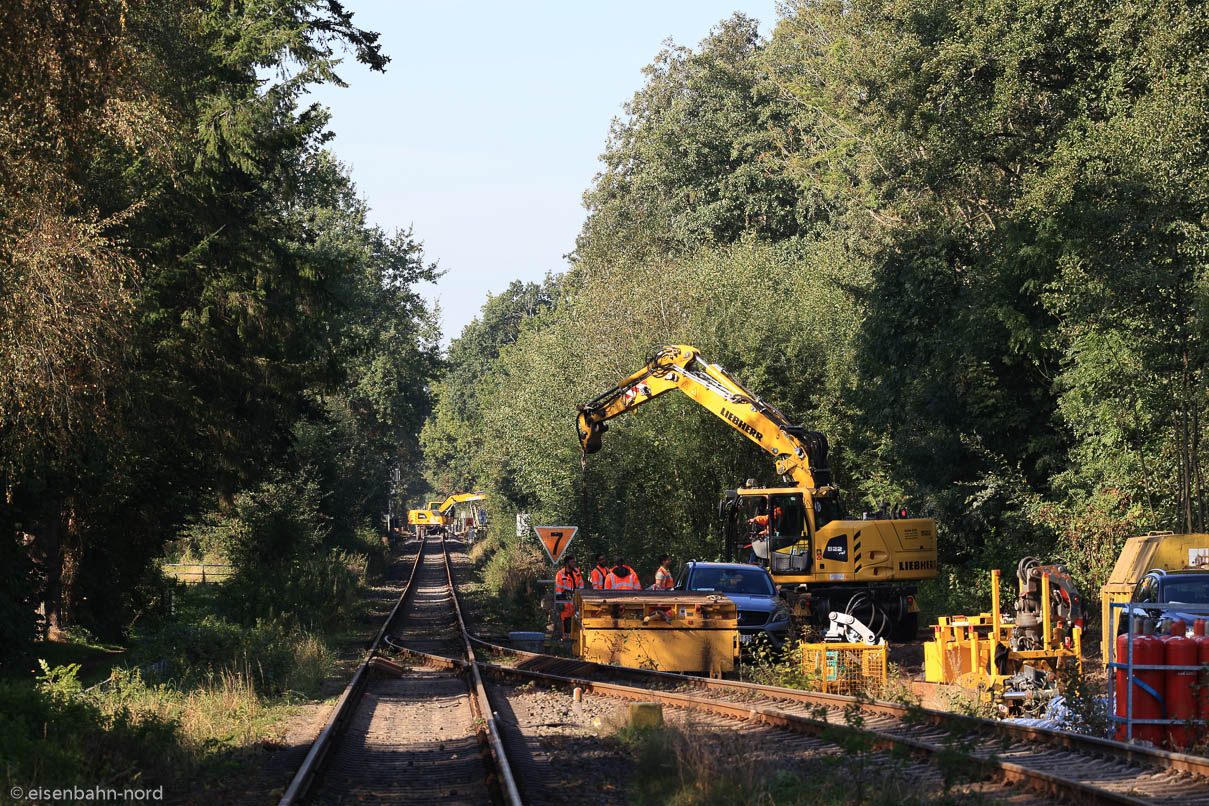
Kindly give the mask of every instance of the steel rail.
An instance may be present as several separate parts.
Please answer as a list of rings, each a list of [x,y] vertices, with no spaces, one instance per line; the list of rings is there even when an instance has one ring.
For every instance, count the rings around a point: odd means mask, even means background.
[[[747,701],[735,702],[662,689],[605,682],[591,677],[569,676],[539,669],[482,662],[476,664],[494,676],[537,680],[565,687],[578,687],[607,696],[639,701],[647,700],[775,726],[792,731],[816,735],[835,730],[863,733],[880,749],[899,747],[918,755],[953,754],[1003,780],[1019,784],[1044,795],[1064,797],[1080,803],[1105,803],[1139,806],[1153,801],[1001,758],[982,756],[953,747],[952,743],[936,744],[869,727],[857,728],[829,720],[826,710],[807,716],[752,702],[754,698],[786,701],[839,711],[855,707],[865,712],[901,720],[911,725],[928,726],[952,732],[954,739],[972,744],[992,739],[1048,745],[1098,758],[1108,757],[1148,768],[1188,773],[1209,779],[1209,759],[1054,729],[1034,727],[877,700],[848,696],[603,664],[519,650],[489,642],[465,631],[464,622],[460,622],[469,643],[535,665],[573,665],[598,675],[638,677],[659,684],[696,688],[749,696]],[[450,583],[457,600],[451,572]]]
[[[1189,773],[1209,779],[1209,758],[1128,743],[1055,729],[1023,725],[891,702],[738,681],[732,681],[629,667],[620,667],[520,650],[500,645],[474,637],[476,643],[494,652],[541,664],[576,664],[588,667],[602,674],[648,679],[654,682],[705,689],[717,692],[740,692],[752,697],[785,700],[813,706],[821,705],[841,710],[855,706],[866,712],[897,718],[910,718],[916,723],[942,728],[960,727],[968,731],[990,735],[996,738],[1062,746],[1075,751],[1107,756],[1153,768]]]
[[[357,696],[364,688],[369,670],[374,664],[379,650],[386,638],[388,630],[413,590],[413,583],[424,554],[424,541],[420,540],[418,545],[415,558],[403,591],[372,641],[364,658],[353,675],[320,733],[316,738],[299,768],[279,801],[279,806],[293,806],[301,802],[314,782],[317,774],[332,747],[336,737],[342,733],[359,700]]]
[[[983,757],[945,745],[939,745],[867,727],[859,728],[750,703],[738,703],[655,689],[650,689],[559,675],[516,667],[483,663],[484,670],[501,677],[520,677],[552,683],[565,687],[576,687],[606,696],[636,701],[654,701],[674,706],[777,727],[826,739],[826,732],[842,731],[870,737],[874,749],[887,750],[896,747],[927,756],[942,754],[961,757],[974,766],[1043,794],[1064,796],[1078,803],[1110,803],[1125,806],[1147,806],[1151,802],[994,757]]]
[[[443,534],[441,540],[441,548],[447,580],[467,661],[466,665],[472,676],[481,715],[485,722],[490,749],[500,778],[501,788],[510,806],[522,806],[522,801],[508,760],[494,715],[482,678],[480,670],[465,622],[452,572],[452,568]]]

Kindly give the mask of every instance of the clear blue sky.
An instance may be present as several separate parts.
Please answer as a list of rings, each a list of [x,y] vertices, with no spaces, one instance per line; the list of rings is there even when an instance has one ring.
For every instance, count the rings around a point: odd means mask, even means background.
[[[562,272],[584,218],[581,198],[597,171],[611,121],[644,80],[640,69],[652,61],[666,38],[695,47],[715,24],[738,10],[760,21],[765,36],[775,24],[775,0],[612,0],[608,2],[411,2],[380,0],[344,0],[357,25],[378,32],[391,61],[385,74],[372,73],[349,58],[339,71],[349,88],[323,87],[313,97],[332,110],[333,150],[350,168],[360,192],[369,202],[375,223],[389,229],[413,227],[429,258],[448,273],[434,286],[426,283],[421,292],[441,305],[445,344],[476,316],[488,293],[502,291],[513,279],[540,280],[548,272]]]

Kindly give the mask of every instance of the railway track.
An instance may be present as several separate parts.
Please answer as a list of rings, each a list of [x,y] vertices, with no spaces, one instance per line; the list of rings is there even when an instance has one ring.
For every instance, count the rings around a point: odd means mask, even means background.
[[[443,550],[437,541],[427,540],[419,543],[406,586],[279,803],[284,806],[302,803],[345,803],[358,801],[459,804],[503,803],[517,806],[521,803],[465,632],[457,629],[462,620],[453,595]],[[386,658],[388,653],[419,661],[414,668]]]
[[[471,640],[483,653],[512,663],[481,664],[491,676],[537,681],[631,701],[655,701],[673,707],[751,723],[770,725],[810,736],[834,735],[837,729],[857,730],[866,736],[874,749],[905,751],[919,758],[964,756],[970,765],[1000,781],[1047,796],[1075,802],[1137,804],[1209,804],[1209,759],[1050,729],[1032,727],[904,705],[815,692],[638,669],[625,669],[566,658],[526,652],[475,638]],[[859,729],[852,715],[859,714]]]
[[[493,674],[561,682],[631,699],[639,696],[738,717],[773,723],[795,722],[803,732],[816,732],[826,725],[843,725],[852,708],[860,710],[866,728],[886,734],[885,742],[892,745],[898,739],[916,740],[949,750],[963,747],[980,760],[1047,770],[1064,770],[1074,787],[1109,799],[1115,792],[1135,799],[1124,802],[1209,804],[1209,758],[1172,752],[1051,729],[1039,728],[887,702],[817,692],[638,669],[612,667],[578,660],[526,652],[476,639],[483,651],[514,663],[486,665]],[[801,719],[814,720],[818,725],[801,724]]]
[[[436,709],[453,708],[452,680],[468,680],[477,692],[480,779],[496,781],[482,796],[519,803],[558,802],[556,785],[535,744],[516,719],[505,719],[502,728],[493,715],[511,713],[508,690],[535,683],[561,691],[578,687],[598,700],[662,702],[670,719],[750,739],[750,748],[775,749],[776,761],[838,753],[838,746],[860,735],[866,764],[891,764],[917,781],[942,778],[941,767],[959,765],[970,778],[986,781],[976,787],[984,796],[1018,803],[1053,802],[1140,804],[1209,804],[1209,759],[1063,732],[824,693],[609,666],[517,650],[475,637],[465,628],[444,541],[424,543],[407,589],[363,666],[383,677],[373,695],[412,703],[406,686],[425,692]],[[329,771],[315,801],[339,802],[335,793],[362,794],[402,788],[385,780],[408,772],[417,759],[401,762],[394,756],[414,743],[434,740],[412,732],[415,716],[384,722],[403,747],[377,746],[366,755],[335,753],[330,767],[345,784],[340,790]],[[456,752],[459,760],[476,755],[446,744],[426,758],[438,769]],[[513,780],[506,758],[520,759],[521,789],[500,787],[499,781]],[[461,797],[437,791],[430,800],[455,803]],[[387,646],[397,654],[395,661],[384,660],[379,650]],[[502,758],[507,773],[489,769]],[[470,781],[468,769],[452,777]],[[400,661],[424,668],[410,671]],[[483,677],[499,682],[483,687]],[[476,653],[494,662],[477,662]],[[447,715],[436,719],[450,725]]]

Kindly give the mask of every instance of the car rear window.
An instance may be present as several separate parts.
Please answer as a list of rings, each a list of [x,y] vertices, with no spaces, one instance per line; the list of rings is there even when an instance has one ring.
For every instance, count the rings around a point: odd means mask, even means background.
[[[1170,579],[1166,581],[1163,590],[1165,599],[1169,602],[1202,603],[1209,604],[1209,577],[1192,579]]]

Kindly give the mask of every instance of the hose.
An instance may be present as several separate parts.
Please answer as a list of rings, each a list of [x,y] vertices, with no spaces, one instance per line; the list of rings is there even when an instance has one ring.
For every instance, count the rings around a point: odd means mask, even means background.
[[[890,627],[890,620],[882,609],[878,608],[877,604],[868,593],[862,591],[857,593],[849,600],[844,612],[848,615],[859,618],[856,611],[863,607],[867,607],[871,611],[868,621],[862,620],[878,640],[884,635]]]

